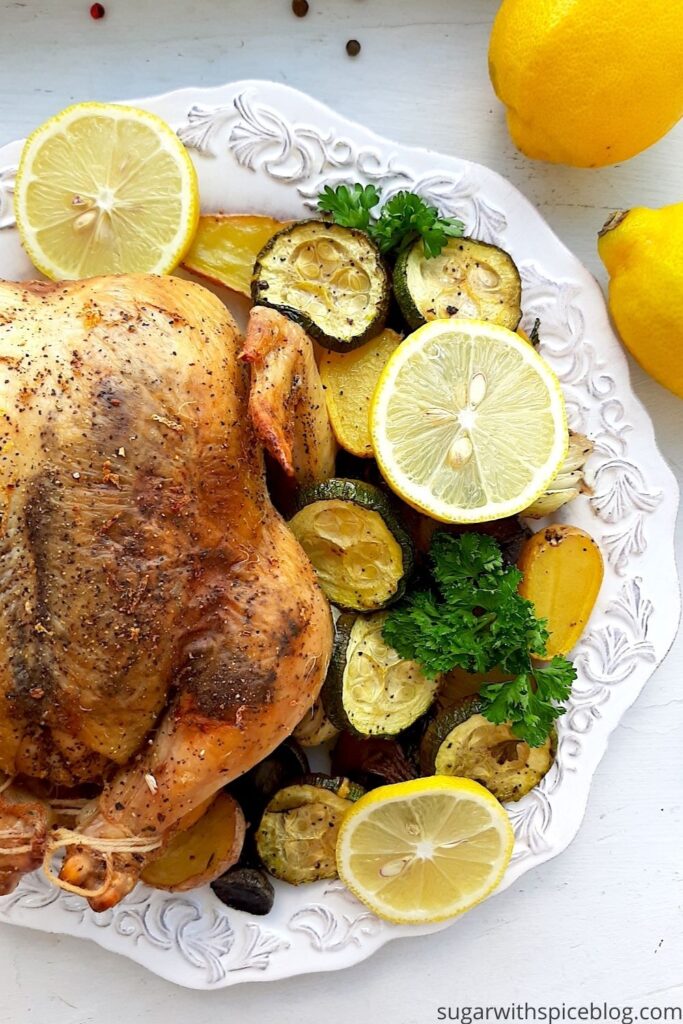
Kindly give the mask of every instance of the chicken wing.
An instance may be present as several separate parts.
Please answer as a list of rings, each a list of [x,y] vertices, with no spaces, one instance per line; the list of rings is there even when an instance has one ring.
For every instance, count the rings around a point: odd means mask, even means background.
[[[249,399],[249,413],[257,435],[266,449],[300,486],[334,477],[337,446],[328,417],[323,386],[317,369],[312,341],[301,327],[275,310],[265,307],[256,307],[251,310],[242,357],[251,367],[251,387]]]

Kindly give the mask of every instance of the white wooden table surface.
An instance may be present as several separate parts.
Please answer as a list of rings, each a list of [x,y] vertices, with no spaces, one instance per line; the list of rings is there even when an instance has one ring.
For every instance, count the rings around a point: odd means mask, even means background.
[[[350,1020],[426,1024],[438,1019],[437,1008],[516,1002],[542,1004],[605,1002],[615,1005],[681,1005],[683,1001],[683,689],[683,640],[680,634],[668,658],[622,723],[596,776],[583,828],[570,849],[443,933],[391,945],[352,971],[211,993],[186,992],[145,973],[142,968],[80,941],[0,927],[0,1022],[78,1024],[144,1020],[152,1024],[225,1020],[346,1023]],[[0,144],[22,135],[47,116],[74,100],[132,98],[187,85],[212,85],[239,78],[262,77],[294,84],[386,135],[486,163],[511,179],[540,209],[563,240],[604,281],[595,249],[595,233],[613,208],[682,202],[683,123],[653,149],[622,166],[594,171],[545,166],[528,161],[513,149],[487,76],[486,49],[495,0],[312,0],[308,18],[295,19],[286,0],[105,0],[108,15],[97,23],[88,17],[89,0],[0,0]],[[634,386],[654,419],[661,448],[683,484],[683,403],[633,369]],[[361,56],[351,60],[344,51],[349,37],[362,42]],[[683,531],[679,520],[678,556],[683,563]]]

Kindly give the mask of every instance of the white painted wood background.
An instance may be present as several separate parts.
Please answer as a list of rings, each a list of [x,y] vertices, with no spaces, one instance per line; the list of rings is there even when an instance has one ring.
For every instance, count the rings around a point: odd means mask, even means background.
[[[206,1024],[217,1021],[348,1024],[348,1020],[427,1024],[437,1020],[437,1007],[518,1002],[566,1004],[606,1001],[616,1005],[680,1005],[683,1000],[683,642],[682,636],[614,737],[597,774],[582,831],[569,850],[441,934],[391,945],[352,971],[209,993],[185,992],[145,973],[141,967],[75,940],[0,927],[0,1023],[103,1024],[143,1020],[152,1024]],[[683,202],[683,123],[653,149],[621,166],[595,171],[545,166],[528,161],[513,149],[487,76],[486,47],[497,0],[312,0],[308,18],[294,19],[287,0],[105,0],[108,15],[97,23],[88,17],[88,0],[0,0],[0,144],[23,135],[41,120],[74,100],[132,98],[187,85],[211,85],[246,77],[270,78],[297,86],[386,135],[486,163],[511,179],[539,208],[563,240],[605,282],[595,249],[595,233],[613,208]],[[653,417],[662,450],[683,483],[683,403],[633,369],[634,385]],[[349,37],[361,41],[362,54],[352,61],[343,50]],[[678,556],[683,562],[683,532],[679,519]]]

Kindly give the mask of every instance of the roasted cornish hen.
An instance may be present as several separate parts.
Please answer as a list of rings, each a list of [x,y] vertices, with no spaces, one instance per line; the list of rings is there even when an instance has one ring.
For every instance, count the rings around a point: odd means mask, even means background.
[[[123,276],[63,284],[0,284],[0,772],[0,893],[9,891],[21,875],[42,860],[47,829],[41,802],[25,794],[88,783],[105,783],[100,798],[85,806],[62,865],[61,880],[87,893],[95,910],[112,906],[133,888],[147,857],[155,857],[186,813],[262,758],[293,728],[317,695],[329,660],[332,634],[331,614],[304,553],[271,505],[264,481],[261,452],[247,418],[247,387],[235,324],[221,302],[201,287],[173,277]]]

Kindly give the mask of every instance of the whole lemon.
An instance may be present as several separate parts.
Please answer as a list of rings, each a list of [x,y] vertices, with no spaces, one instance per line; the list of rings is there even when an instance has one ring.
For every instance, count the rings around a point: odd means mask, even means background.
[[[612,215],[599,234],[598,251],[610,275],[609,292],[609,306],[613,319],[625,345],[642,367],[661,384],[683,398],[683,202],[658,209],[636,208]]]
[[[489,70],[494,89],[507,108],[507,123],[515,144],[529,157],[591,168],[614,163],[635,155],[662,137],[683,115],[683,0],[503,0],[493,25],[489,50]]]

